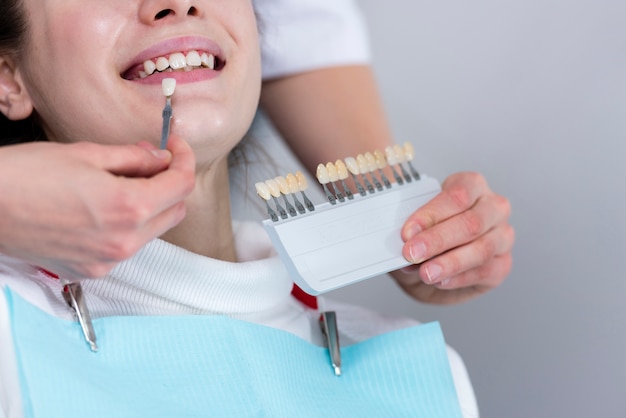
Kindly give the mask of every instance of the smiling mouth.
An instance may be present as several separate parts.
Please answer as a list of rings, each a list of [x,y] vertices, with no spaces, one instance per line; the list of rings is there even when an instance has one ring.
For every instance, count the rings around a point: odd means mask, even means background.
[[[129,80],[136,80],[143,79],[156,73],[171,72],[179,71],[186,72],[201,69],[207,69],[217,71],[222,70],[226,64],[224,60],[208,52],[193,50],[185,52],[177,52],[173,53],[168,56],[162,56],[147,60],[140,64],[129,69],[122,74],[123,78]]]

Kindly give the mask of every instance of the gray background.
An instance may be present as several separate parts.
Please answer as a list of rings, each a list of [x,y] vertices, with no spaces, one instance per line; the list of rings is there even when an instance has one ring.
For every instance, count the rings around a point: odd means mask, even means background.
[[[453,172],[468,170],[484,173],[493,189],[511,199],[513,210],[511,221],[517,231],[513,272],[501,287],[480,298],[458,306],[437,307],[417,304],[408,298],[386,277],[377,278],[334,292],[334,296],[387,312],[408,315],[423,321],[440,320],[447,340],[465,358],[484,418],[575,417],[626,417],[626,283],[623,265],[626,257],[626,12],[625,0],[562,0],[386,1],[360,0],[371,31],[375,70],[397,142],[413,141],[418,169],[442,180]]]
[[[494,189],[512,200],[512,222],[517,232],[513,272],[500,288],[472,302],[457,307],[424,307],[410,301],[385,280],[376,279],[340,292],[342,296],[392,312],[399,312],[425,320],[440,320],[448,341],[463,355],[474,384],[483,417],[626,417],[626,284],[624,268],[626,253],[626,3],[622,0],[561,0],[387,1],[360,0],[371,31],[375,68],[396,139],[414,141],[420,170],[441,179],[457,170],[481,171]]]

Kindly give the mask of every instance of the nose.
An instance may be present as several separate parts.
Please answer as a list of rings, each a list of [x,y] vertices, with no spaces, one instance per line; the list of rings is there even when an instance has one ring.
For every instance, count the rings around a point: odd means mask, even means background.
[[[139,13],[141,21],[148,24],[152,24],[157,22],[180,18],[187,16],[200,16],[200,9],[196,6],[197,0],[148,0],[143,2]]]

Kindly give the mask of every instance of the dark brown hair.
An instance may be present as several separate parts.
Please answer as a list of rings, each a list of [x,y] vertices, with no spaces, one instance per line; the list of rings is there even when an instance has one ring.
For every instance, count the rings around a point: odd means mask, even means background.
[[[21,0],[0,0],[0,54],[11,56],[14,60],[19,60],[24,50],[27,38],[28,28],[24,6]],[[37,140],[44,139],[42,129],[36,121],[34,115],[25,120],[17,121],[13,121],[0,114],[0,146],[5,145],[24,142],[29,142]]]

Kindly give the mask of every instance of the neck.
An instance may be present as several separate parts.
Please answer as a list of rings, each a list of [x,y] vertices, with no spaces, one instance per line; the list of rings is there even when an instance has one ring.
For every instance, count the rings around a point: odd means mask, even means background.
[[[228,261],[236,261],[231,218],[229,191],[227,158],[204,169],[197,169],[195,190],[186,200],[186,216],[181,223],[161,236],[162,239],[176,245],[198,254],[217,259]]]

